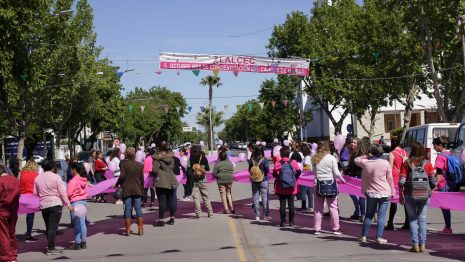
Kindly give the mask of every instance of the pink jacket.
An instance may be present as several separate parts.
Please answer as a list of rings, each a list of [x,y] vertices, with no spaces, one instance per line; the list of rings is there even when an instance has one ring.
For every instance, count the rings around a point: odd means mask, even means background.
[[[296,195],[298,192],[298,184],[296,181],[296,186],[295,184],[294,188],[282,189],[281,186],[279,179],[281,167],[282,165],[280,161],[276,161],[274,164],[274,168],[273,173],[277,172],[276,173],[278,178],[275,183],[275,187],[274,189],[276,194],[279,195]],[[299,170],[299,166],[295,160],[292,160],[291,164],[296,172]],[[280,160],[285,162],[289,161],[289,158],[283,158]]]
[[[371,160],[366,157],[368,156],[363,156],[355,158],[354,162],[363,169],[362,174],[362,185],[361,189],[362,193],[372,192],[375,193],[379,193],[385,195],[394,195],[395,191],[392,174],[392,169],[388,161],[381,159],[375,159]]]
[[[88,196],[88,182],[86,178],[78,176],[74,176],[69,182],[67,186],[67,194],[69,198],[71,203],[74,202],[81,200],[86,200]]]
[[[145,174],[147,174],[151,172],[152,170],[153,164],[153,160],[152,155],[151,157],[150,155],[146,157],[144,161],[144,169],[143,169]]]
[[[34,183],[34,194],[39,197],[40,204],[40,208],[43,209],[55,206],[69,206],[70,204],[68,197],[67,197],[65,185],[60,176],[52,172],[48,171],[37,176]]]

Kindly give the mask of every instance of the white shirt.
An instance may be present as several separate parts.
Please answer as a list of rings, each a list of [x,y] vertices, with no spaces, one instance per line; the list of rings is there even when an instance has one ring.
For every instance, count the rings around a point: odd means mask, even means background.
[[[332,180],[337,178],[335,177],[339,177],[341,180],[343,179],[339,171],[337,161],[335,157],[329,154],[328,154],[323,157],[319,163],[313,166],[313,170],[315,173],[315,183],[316,185],[316,180]]]

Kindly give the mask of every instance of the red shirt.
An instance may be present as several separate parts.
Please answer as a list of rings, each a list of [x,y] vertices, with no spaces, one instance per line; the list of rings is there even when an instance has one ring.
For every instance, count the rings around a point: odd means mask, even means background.
[[[37,176],[38,176],[38,172],[33,171],[29,170],[22,170],[20,174],[20,194],[33,194],[34,184],[34,182]]]
[[[107,167],[106,163],[102,160],[100,159],[96,159],[95,164],[95,171],[98,172],[104,172],[106,167]]]
[[[1,176],[0,174],[0,216],[6,216],[4,217],[12,216],[16,216],[19,208],[19,195],[20,197],[19,188],[19,182],[17,178],[11,175]]]

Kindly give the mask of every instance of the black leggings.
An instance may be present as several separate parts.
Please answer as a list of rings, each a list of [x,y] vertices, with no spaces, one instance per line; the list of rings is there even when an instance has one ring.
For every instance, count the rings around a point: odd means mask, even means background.
[[[106,178],[103,173],[99,171],[95,173],[95,179],[97,183],[99,183],[106,180]],[[95,196],[97,201],[101,200],[99,201],[104,201],[104,198],[105,194],[99,194]]]
[[[187,177],[186,184],[184,184],[184,197],[188,197],[192,195],[193,182],[193,178],[192,175],[188,175]]]
[[[394,218],[397,211],[397,203],[393,203],[391,202],[390,206],[389,215],[388,224],[392,223],[393,225],[394,223]],[[406,210],[405,206],[404,204],[405,218],[404,225],[407,226],[409,226],[409,223],[408,214]]]
[[[155,201],[155,189],[152,187],[148,188],[144,188],[144,192],[143,203],[146,204],[147,202],[148,196],[148,192],[150,188],[150,197],[151,203],[154,203]]]
[[[285,222],[286,216],[286,200],[289,207],[289,223],[294,223],[295,210],[294,203],[294,195],[279,195],[280,209],[280,214],[281,222]]]
[[[48,249],[50,250],[54,250],[55,248],[55,242],[56,232],[58,229],[59,223],[61,219],[63,206],[54,206],[52,207],[46,208],[42,210],[42,216],[44,220],[46,229],[46,233],[48,242]]]
[[[156,187],[156,193],[158,197],[159,207],[159,218],[160,220],[164,218],[164,214],[166,207],[167,204],[170,212],[170,216],[173,217],[175,216],[176,209],[173,203],[173,189],[168,189],[164,188]]]

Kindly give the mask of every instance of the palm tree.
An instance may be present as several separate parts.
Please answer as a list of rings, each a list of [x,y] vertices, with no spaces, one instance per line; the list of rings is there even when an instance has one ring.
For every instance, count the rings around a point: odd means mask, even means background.
[[[201,79],[200,84],[200,85],[209,87],[209,108],[211,109],[212,108],[212,104],[213,86],[214,86],[218,87],[222,85],[221,80],[218,76],[214,76],[210,75],[203,78]],[[213,110],[209,110],[209,121],[210,141],[210,150],[213,151],[213,136],[212,115],[212,111]]]
[[[223,124],[224,122],[224,112],[217,112],[213,110],[210,112],[209,108],[206,108],[204,112],[200,112],[198,113],[196,118],[197,122],[196,123],[201,126],[206,130],[210,128],[210,122],[211,124],[212,131],[216,126],[217,127]],[[213,131],[209,134],[209,142],[213,141],[212,137],[214,137],[214,133]]]

